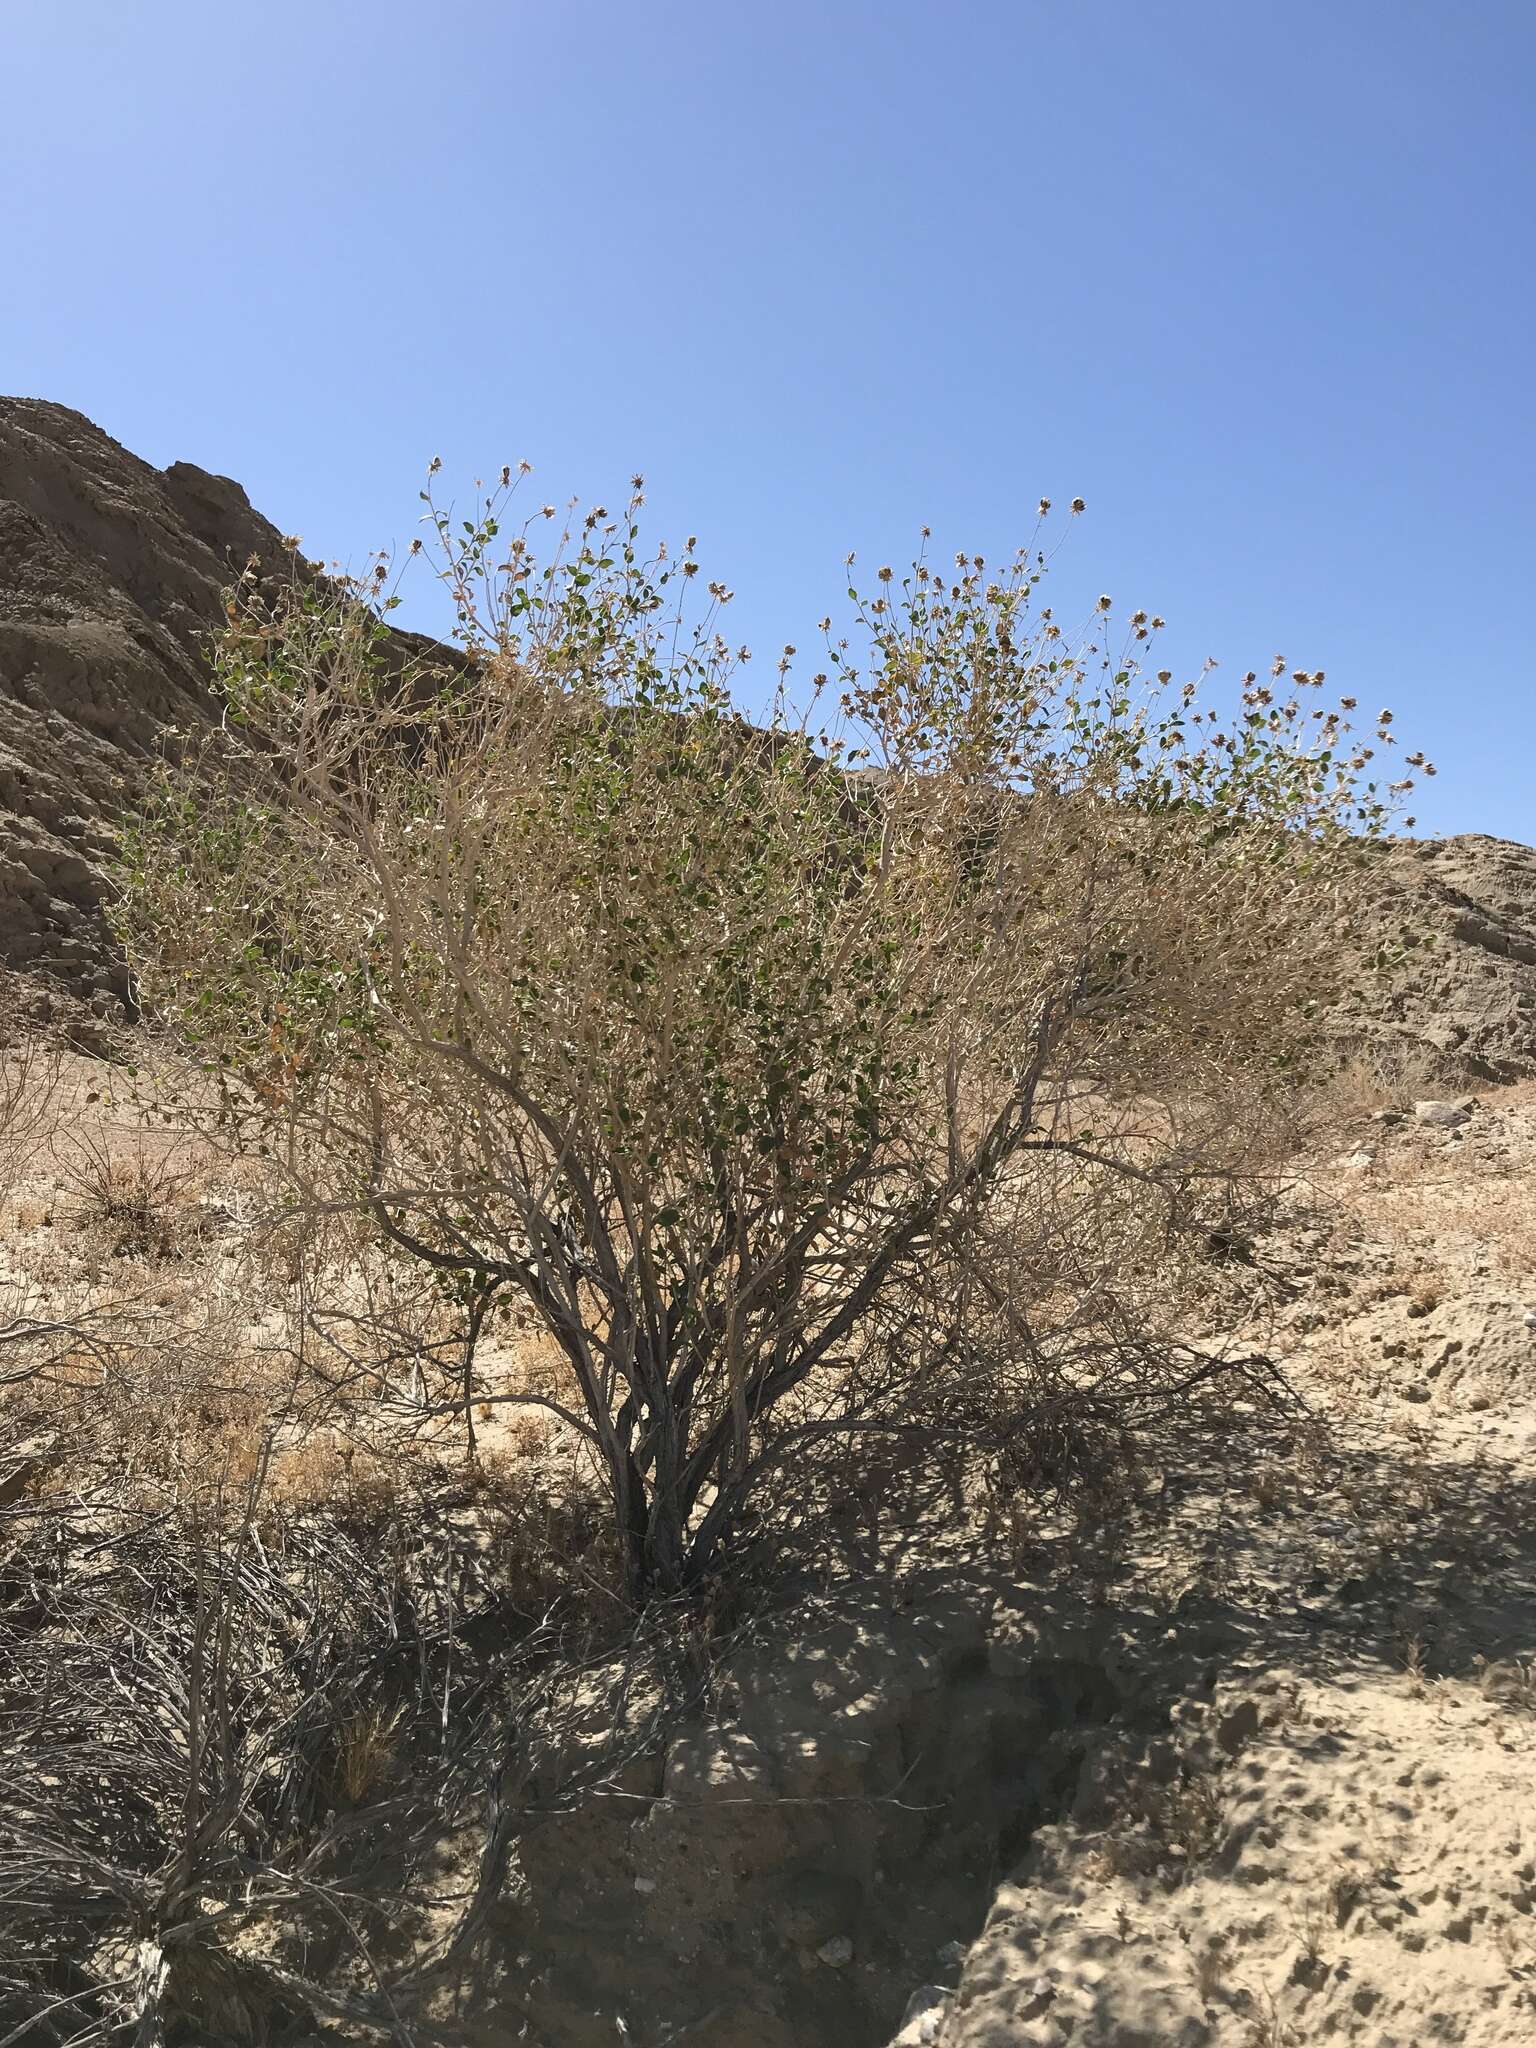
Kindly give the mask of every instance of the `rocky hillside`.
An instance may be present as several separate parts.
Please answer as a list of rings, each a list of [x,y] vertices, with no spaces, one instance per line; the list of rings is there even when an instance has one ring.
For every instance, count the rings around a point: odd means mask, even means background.
[[[0,965],[30,971],[100,1016],[116,1008],[127,982],[101,916],[101,868],[124,804],[167,727],[207,718],[204,638],[218,624],[231,569],[253,553],[277,561],[280,536],[251,507],[239,485],[182,462],[158,472],[71,409],[37,400],[0,399]]]
[[[102,870],[122,808],[168,727],[208,718],[204,642],[222,618],[221,592],[246,559],[282,560],[279,532],[253,509],[240,485],[184,462],[158,472],[75,411],[39,400],[0,398],[0,969],[26,970],[34,1007],[61,1009],[76,1020],[113,1015],[126,993],[126,974],[102,920]],[[1386,979],[1370,979],[1352,1023],[1388,1062],[1417,1062],[1438,1081],[1510,1079],[1536,1074],[1536,851],[1478,835],[1394,846],[1382,860],[1382,936],[1391,943],[1405,929],[1418,941]]]

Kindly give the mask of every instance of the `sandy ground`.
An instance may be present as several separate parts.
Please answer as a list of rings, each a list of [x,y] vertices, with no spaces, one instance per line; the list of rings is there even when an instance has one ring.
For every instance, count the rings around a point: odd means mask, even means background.
[[[1303,1407],[1172,1459],[1164,1489],[1106,1532],[1091,1583],[1063,1577],[1050,1610],[1049,1669],[1089,1697],[1111,1679],[1076,1785],[1000,1886],[974,1943],[967,1840],[991,1841],[1009,1785],[1032,1761],[1009,1755],[1018,1704],[1010,1699],[974,1743],[957,1723],[931,1796],[944,1828],[906,1855],[870,1838],[890,1874],[860,1921],[816,1923],[798,1993],[809,2034],[779,2014],[771,2041],[832,2038],[841,1997],[850,2044],[885,1991],[915,1985],[901,2048],[1270,2048],[1330,2041],[1372,2048],[1536,2043],[1536,1087],[1525,1085],[1431,1111],[1363,1114],[1284,1232],[1257,1252],[1290,1291],[1277,1336]],[[60,1114],[20,1147],[0,1233],[0,1285],[62,1296],[130,1292],[147,1315],[179,1290],[212,1296],[242,1189],[199,1160],[172,1198],[199,1256],[163,1273],[117,1256],[100,1226],[82,1227],[80,1132],[110,1129],[110,1157],[153,1168],[170,1140],[104,1098],[101,1069],[79,1061],[66,1072]],[[987,1563],[987,1646],[993,1690],[1031,1684],[1044,1596],[994,1558]],[[659,1887],[651,1867],[677,1802],[664,1800],[614,1857],[613,1894],[681,1914],[701,1838],[690,1824],[677,1879]],[[884,1702],[894,1729],[920,1657],[886,1685],[884,1637],[851,1661],[850,1693]],[[789,1858],[836,1860],[801,1830],[762,1844],[764,1897]],[[734,2048],[771,2039],[745,2007],[694,2032]],[[795,1704],[778,1647],[769,1681],[740,1688],[760,1712]],[[481,1417],[491,1449],[526,1459],[516,1410]],[[1041,1695],[1059,1746],[1079,1710]],[[824,1672],[800,1704],[827,1720]],[[563,1921],[549,1935],[557,1952],[586,1949]],[[935,1555],[931,1576],[953,1596],[956,1575]],[[730,1853],[745,1869],[747,1836],[732,1824]],[[792,1801],[774,1810],[781,1830],[802,1810]],[[921,1600],[902,1629],[933,1619]]]
[[[1333,1222],[1270,1250],[1293,1271],[1299,1292],[1286,1321],[1291,1373],[1318,1421],[1244,1445],[1134,1536],[1112,1598],[1150,1624],[1164,1606],[1169,1698],[1164,1736],[1111,1735],[1086,1769],[1070,1818],[1037,1833],[961,1967],[953,2000],[918,1992],[901,2048],[1229,2048],[1340,2041],[1364,2048],[1507,2048],[1536,2040],[1536,1651],[1536,1232],[1536,1092],[1502,1090],[1448,1111],[1375,1118],[1322,1179]],[[1190,1686],[1190,1646],[1209,1655]]]

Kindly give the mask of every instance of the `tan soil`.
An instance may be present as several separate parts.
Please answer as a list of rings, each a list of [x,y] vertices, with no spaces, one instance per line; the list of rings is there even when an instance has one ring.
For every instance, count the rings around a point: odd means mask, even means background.
[[[1372,1164],[1339,1168],[1324,1191],[1341,1206],[1326,1243],[1290,1246],[1302,1292],[1290,1315],[1293,1373],[1327,1432],[1247,1447],[1241,1466],[1196,1488],[1153,1533],[1154,1564],[1129,1571],[1115,1598],[1133,1606],[1165,1586],[1171,1659],[1193,1626],[1213,1630],[1205,1680],[1174,1702],[1166,1734],[1148,1743],[1117,1729],[1088,1762],[1066,1820],[1041,1830],[997,1897],[948,2007],[934,2002],[899,2038],[954,2047],[1265,2048],[1333,2041],[1387,2048],[1434,2042],[1505,2048],[1536,2038],[1536,1272],[1530,1262],[1536,1095],[1519,1089],[1485,1095],[1452,1130],[1407,1117],[1374,1131]]]

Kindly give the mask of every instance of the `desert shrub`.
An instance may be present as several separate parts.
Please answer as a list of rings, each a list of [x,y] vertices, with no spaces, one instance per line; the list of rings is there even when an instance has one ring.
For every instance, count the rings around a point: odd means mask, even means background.
[[[196,1170],[167,1146],[150,1146],[139,1133],[125,1135],[101,1129],[74,1130],[54,1148],[59,1185],[73,1201],[79,1225],[96,1233],[113,1257],[167,1261],[180,1257],[193,1230],[187,1214],[192,1207]]]
[[[1041,604],[1044,555],[1027,549],[995,575],[976,557],[879,576],[853,612],[797,711],[787,648],[772,706],[755,725],[737,708],[719,584],[690,626],[695,554],[643,553],[636,494],[621,519],[594,509],[542,565],[499,490],[457,525],[426,496],[458,622],[454,658],[412,668],[389,637],[386,564],[364,585],[240,586],[218,662],[226,725],[167,768],[129,843],[118,916],[145,1004],[221,1077],[228,1126],[282,1165],[296,1216],[364,1215],[392,1255],[426,1269],[472,1336],[489,1303],[520,1300],[566,1356],[576,1396],[534,1395],[579,1437],[604,1477],[637,1596],[691,1582],[718,1562],[752,1500],[770,1498],[828,1440],[988,1441],[1087,1402],[1100,1429],[1178,1404],[1211,1370],[1174,1340],[1180,1250],[1237,1227],[1271,1166],[1282,1101],[1337,961],[1356,838],[1380,830],[1386,807],[1340,712],[1307,709],[1320,676],[1246,683],[1223,709],[1138,666],[1158,620],[1113,625],[1107,598],[1075,638]]]
[[[346,1966],[411,1918],[421,1862],[497,1740],[505,1703],[457,1635],[463,1614],[450,1545],[428,1525],[361,1542],[329,1516],[287,1517],[267,1507],[256,1532],[254,1487],[220,1523],[81,1508],[70,1491],[10,1517],[0,1583],[0,2025],[18,2041],[267,2041],[303,2015],[333,2021],[349,2014]]]

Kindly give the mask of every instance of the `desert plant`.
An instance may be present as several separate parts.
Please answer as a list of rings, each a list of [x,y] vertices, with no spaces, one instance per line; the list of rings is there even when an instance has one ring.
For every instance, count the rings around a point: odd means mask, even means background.
[[[80,1511],[77,1496],[39,1505],[14,1531],[0,1616],[0,2030],[17,2041],[267,2040],[294,2013],[343,2017],[349,1998],[292,1967],[292,1928],[301,1926],[322,1960],[340,1946],[372,1968],[366,1926],[409,1915],[408,1874],[441,1825],[440,1802],[453,1798],[455,1748],[478,1740],[473,1697],[445,1730],[443,1687],[463,1678],[450,1559],[421,1545],[359,1545],[334,1521],[288,1519],[263,1507],[264,1538],[256,1531],[259,1478],[220,1521]],[[411,1772],[383,1791],[393,1758],[408,1750]],[[393,1863],[379,1870],[384,1822]]]
[[[188,1205],[196,1174],[171,1148],[147,1143],[142,1133],[88,1128],[71,1132],[53,1146],[59,1185],[73,1198],[81,1226],[96,1231],[115,1257],[170,1260],[182,1251],[180,1213]]]
[[[1387,814],[1342,716],[1251,678],[1225,713],[1139,673],[1137,651],[1160,623],[1138,611],[1114,634],[1106,598],[1074,641],[1039,604],[1044,555],[1028,548],[994,577],[977,556],[849,593],[865,653],[834,635],[803,710],[790,710],[788,648],[772,706],[754,726],[735,709],[721,585],[689,628],[694,549],[642,559],[637,492],[620,520],[594,509],[538,568],[527,523],[508,540],[505,490],[457,525],[425,495],[458,621],[455,656],[411,666],[385,627],[387,564],[361,584],[238,589],[217,672],[228,718],[215,740],[168,765],[129,842],[118,914],[144,1001],[221,1075],[228,1124],[283,1165],[299,1214],[365,1213],[393,1254],[421,1263],[463,1307],[520,1297],[568,1358],[579,1402],[533,1394],[581,1438],[605,1476],[637,1595],[691,1581],[716,1562],[751,1497],[829,1436],[933,1441],[1091,1393],[1096,1412],[1178,1403],[1212,1365],[1165,1342],[1158,1300],[1174,1245],[1232,1227],[1271,1156],[1272,1111],[1328,981],[1353,841]]]

